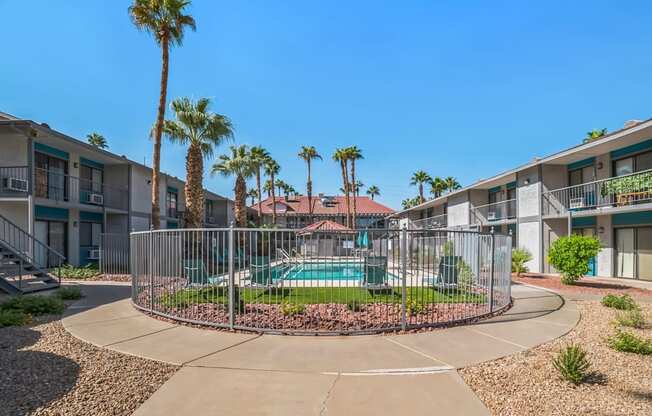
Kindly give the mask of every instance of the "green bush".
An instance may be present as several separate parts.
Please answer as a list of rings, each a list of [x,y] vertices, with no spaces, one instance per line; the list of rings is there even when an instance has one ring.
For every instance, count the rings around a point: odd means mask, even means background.
[[[525,264],[533,259],[532,254],[528,250],[521,248],[516,248],[512,250],[512,272],[518,275],[528,272],[529,270]]]
[[[424,304],[418,300],[411,297],[408,297],[406,303],[406,309],[409,315],[414,316],[419,314],[425,311],[426,308]]]
[[[625,294],[621,296],[609,294],[602,298],[601,303],[604,306],[620,310],[630,310],[639,309],[635,302],[629,295]]]
[[[590,365],[590,363],[583,348],[579,345],[571,344],[562,349],[553,360],[552,363],[555,368],[560,374],[563,379],[577,385],[581,383],[585,378]]]
[[[38,315],[51,314],[59,314],[63,312],[64,308],[63,302],[59,297],[53,296],[15,296],[0,305],[0,311],[17,311],[36,316]]]
[[[101,274],[96,264],[91,263],[83,267],[76,267],[68,264],[61,266],[60,271],[61,278],[81,280],[91,279]]]
[[[443,246],[442,249],[444,257],[445,256],[454,256],[455,254],[455,250],[454,243],[451,241],[446,241]]]
[[[63,300],[77,300],[82,297],[82,293],[80,287],[67,286],[66,287],[62,287],[57,291],[57,295]]]
[[[287,302],[283,302],[281,305],[281,312],[282,312],[284,316],[291,316],[301,314],[305,312],[305,305],[301,304],[295,304]]]
[[[633,353],[644,355],[648,355],[652,354],[652,340],[648,339],[644,339],[630,332],[619,330],[617,330],[616,334],[611,337],[607,340],[610,347],[618,351]]]
[[[31,315],[25,313],[21,311],[15,310],[0,310],[0,327],[17,326],[21,326],[27,324],[31,322]]]
[[[561,282],[565,284],[573,284],[580,278],[589,272],[589,263],[590,259],[596,256],[600,249],[600,242],[596,238],[585,236],[573,235],[559,238],[551,245],[548,256],[549,263],[562,274]]]
[[[358,312],[362,311],[363,307],[363,306],[358,299],[352,299],[347,302],[347,307],[350,311],[354,312]]]
[[[626,327],[639,328],[645,327],[646,323],[645,318],[643,314],[640,309],[634,309],[620,312],[616,315],[615,322],[618,325]]]
[[[457,289],[462,292],[466,292],[470,291],[473,287],[474,280],[475,276],[471,268],[467,263],[461,259],[457,262],[458,274]]]

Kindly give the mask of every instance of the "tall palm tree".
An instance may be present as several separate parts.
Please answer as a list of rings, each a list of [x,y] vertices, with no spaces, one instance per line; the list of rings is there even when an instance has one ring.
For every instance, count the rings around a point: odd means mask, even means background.
[[[607,130],[608,129],[605,128],[601,129],[594,129],[586,133],[586,136],[583,141],[585,143],[590,142],[599,138],[602,137],[607,134]]]
[[[356,161],[362,159],[363,159],[362,151],[356,146],[351,146],[346,149],[347,154],[349,159],[351,163],[351,182],[353,194],[353,210],[351,224],[352,224],[352,228],[356,228],[357,216],[357,197],[359,189],[358,186],[358,181],[356,181]]]
[[[312,191],[311,168],[311,164],[312,160],[323,160],[321,155],[319,154],[314,146],[302,146],[301,150],[298,154],[298,157],[302,159],[306,162],[307,168],[307,180],[306,187],[308,199],[309,218],[311,224],[313,220],[313,212]]]
[[[89,144],[95,147],[103,149],[109,148],[106,140],[101,134],[94,132],[92,133],[87,135],[87,140]]]
[[[263,187],[263,190],[267,193],[267,197],[269,198],[271,197],[271,193],[274,187],[273,188],[272,183],[270,179],[267,179]]]
[[[260,199],[259,196],[258,190],[255,188],[250,188],[247,192],[247,197],[251,198],[251,204],[249,205],[253,206],[255,203],[255,201]]]
[[[446,185],[443,179],[439,177],[434,177],[430,183],[431,187],[431,194],[436,198],[440,197],[446,189]]]
[[[188,146],[186,158],[186,181],[185,186],[186,224],[188,228],[202,228],[205,210],[204,203],[203,175],[204,171],[204,159],[212,156],[216,147],[233,137],[233,130],[231,122],[227,117],[209,111],[210,99],[206,98],[201,98],[195,102],[186,97],[173,100],[171,104],[171,109],[175,115],[176,120],[165,120],[163,130],[166,136],[174,143]]]
[[[359,180],[355,181],[357,182],[351,184],[351,186],[356,197],[358,197],[360,193],[360,192],[365,185]]]
[[[372,185],[367,189],[366,193],[370,196],[373,201],[375,197],[380,195],[380,191],[378,187],[374,185]]]
[[[348,154],[347,149],[343,148],[337,148],[332,157],[334,161],[339,162],[342,176],[344,195],[345,193],[345,200],[347,213],[346,218],[346,226],[350,228],[351,226],[350,220],[351,214],[350,199],[349,194],[350,184],[348,176]]]
[[[275,176],[279,173],[280,169],[280,165],[273,159],[270,156],[265,162],[264,168],[266,173],[269,177],[269,181],[271,193],[272,205],[272,224],[276,226],[277,218],[276,206],[275,193]]]
[[[221,155],[213,166],[212,171],[213,174],[218,173],[226,177],[231,176],[235,176],[235,185],[234,189],[235,197],[235,216],[238,227],[247,227],[246,199],[247,195],[246,180],[254,175],[254,167],[249,149],[246,145],[230,146],[230,155]]]
[[[432,179],[429,174],[422,170],[419,170],[413,174],[410,184],[411,186],[417,185],[419,192],[419,199],[420,203],[425,202],[424,193],[424,183],[431,183]]]
[[[457,190],[461,188],[461,186],[457,180],[453,177],[449,176],[444,179],[444,182],[446,190],[449,193],[455,190]]]
[[[280,179],[276,179],[276,180],[274,183],[275,187],[277,188],[279,197],[281,196],[283,189],[287,187],[287,185],[284,181]]]
[[[162,62],[159,99],[156,123],[152,133],[154,143],[152,163],[152,225],[154,229],[158,229],[160,225],[160,205],[159,196],[161,139],[165,113],[169,64],[169,46],[181,46],[186,27],[196,31],[196,25],[193,17],[184,13],[186,8],[191,2],[187,0],[134,0],[133,4],[127,9],[133,23],[139,30],[143,30],[152,34],[157,44],[162,50]]]
[[[251,148],[251,153],[252,161],[255,167],[256,183],[256,187],[258,195],[258,226],[262,225],[262,199],[260,196],[262,195],[261,182],[261,170],[264,165],[266,160],[270,157],[269,152],[261,146],[255,146]]]

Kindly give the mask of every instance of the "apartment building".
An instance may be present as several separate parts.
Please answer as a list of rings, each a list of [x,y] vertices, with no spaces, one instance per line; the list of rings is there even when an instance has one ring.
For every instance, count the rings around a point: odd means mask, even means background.
[[[0,232],[3,245],[14,244],[19,247],[4,247],[9,250],[28,253],[31,260],[43,268],[48,267],[48,248],[36,251],[35,247],[48,247],[66,257],[65,262],[75,265],[83,265],[98,261],[100,238],[107,234],[127,236],[129,232],[149,229],[151,222],[151,193],[152,169],[120,155],[94,147],[57,131],[46,125],[0,113]],[[161,205],[160,228],[178,228],[183,226],[184,200],[184,181],[162,172],[159,189]],[[233,221],[233,201],[206,190],[205,227],[225,227]]]
[[[497,232],[512,233],[514,245],[529,250],[533,257],[528,265],[531,271],[550,273],[555,271],[546,261],[549,248],[557,238],[573,233],[596,236],[603,244],[600,253],[591,263],[590,275],[652,280],[652,120],[627,122],[623,128],[593,141],[581,144],[548,156],[534,159],[529,163],[426,202],[410,209],[401,211],[389,217],[395,225],[429,229],[444,228],[479,229],[487,231],[493,229]]]

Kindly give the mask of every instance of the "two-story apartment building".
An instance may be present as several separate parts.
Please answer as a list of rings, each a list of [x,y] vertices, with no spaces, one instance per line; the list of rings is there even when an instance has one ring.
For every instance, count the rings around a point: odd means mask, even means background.
[[[546,260],[550,245],[559,237],[573,233],[596,236],[602,243],[601,251],[591,264],[591,275],[652,280],[652,120],[627,122],[624,128],[593,141],[581,144],[546,157],[536,158],[529,163],[397,213],[389,217],[401,225],[417,228],[460,228],[490,230],[513,234],[515,246],[527,249],[534,256],[528,266],[532,272],[555,272]]]
[[[111,152],[97,148],[59,132],[46,125],[0,113],[0,223],[0,233],[3,240],[16,240],[15,234],[23,234],[22,239],[32,238],[64,255],[67,263],[80,266],[98,260],[101,234],[128,235],[129,232],[149,229],[151,222],[151,194],[152,170],[148,167]],[[178,228],[183,226],[184,200],[184,181],[162,172],[160,182],[161,228]],[[226,227],[233,219],[233,201],[206,190],[206,227]],[[20,249],[33,251],[34,243]],[[48,259],[34,259],[46,265]],[[46,253],[32,253],[37,257]]]

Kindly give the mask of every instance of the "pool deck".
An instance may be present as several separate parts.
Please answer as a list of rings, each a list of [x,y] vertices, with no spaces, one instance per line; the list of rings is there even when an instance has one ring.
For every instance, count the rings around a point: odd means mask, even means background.
[[[99,347],[181,366],[180,370],[136,411],[135,415],[219,414],[224,415],[361,415],[396,414],[427,415],[435,414],[458,415],[488,415],[489,411],[461,379],[456,369],[520,352],[562,336],[576,325],[581,318],[574,302],[566,302],[553,292],[525,285],[513,285],[514,306],[505,314],[476,324],[420,333],[365,336],[333,337],[261,335],[192,328],[161,321],[144,315],[130,306],[130,285],[101,282],[82,284],[85,297],[70,307],[62,320],[65,328],[76,337]]]

